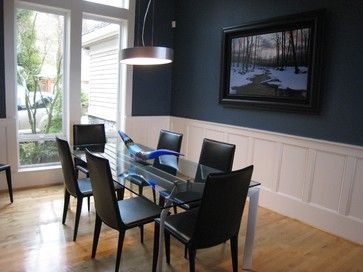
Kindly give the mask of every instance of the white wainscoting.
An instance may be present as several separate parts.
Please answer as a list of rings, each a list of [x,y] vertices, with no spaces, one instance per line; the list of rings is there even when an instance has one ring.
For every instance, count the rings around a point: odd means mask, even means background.
[[[156,145],[159,130],[163,128],[184,133],[182,151],[190,160],[198,161],[202,141],[204,137],[237,144],[234,164],[234,169],[242,168],[251,164],[255,166],[253,179],[262,183],[262,190],[260,198],[260,205],[288,216],[300,220],[316,227],[363,245],[363,148],[361,147],[265,131],[183,118],[153,116],[155,117],[127,117],[126,130],[135,141],[152,146]]]

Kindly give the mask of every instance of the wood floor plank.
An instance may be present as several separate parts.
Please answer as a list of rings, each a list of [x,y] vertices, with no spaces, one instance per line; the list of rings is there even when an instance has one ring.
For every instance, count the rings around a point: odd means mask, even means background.
[[[72,241],[75,213],[75,199],[71,200],[71,205],[67,217],[66,226],[61,224],[63,204],[63,186],[49,186],[49,187],[30,189],[15,192],[15,202],[9,205],[7,192],[0,192],[0,271],[9,272],[16,271],[70,271],[114,271],[116,248],[118,233],[103,224],[96,259],[90,259],[93,234],[95,213],[92,201],[91,212],[88,212],[86,202],[83,207],[80,222],[77,241]],[[363,271],[363,247],[319,230],[295,220],[286,217],[263,208],[259,208],[253,263],[253,271],[287,271],[291,272],[310,271]],[[120,271],[151,271],[153,232],[153,225],[149,224],[145,228],[144,244],[139,243],[139,229],[134,229],[126,232]],[[230,244],[226,243],[213,248],[198,251],[196,263],[196,271],[231,271]],[[164,265],[166,271],[188,271],[188,261],[184,259],[184,247],[172,238],[171,245],[171,266]],[[239,245],[239,267],[242,272],[243,251],[246,226],[246,215],[244,215],[240,232]]]

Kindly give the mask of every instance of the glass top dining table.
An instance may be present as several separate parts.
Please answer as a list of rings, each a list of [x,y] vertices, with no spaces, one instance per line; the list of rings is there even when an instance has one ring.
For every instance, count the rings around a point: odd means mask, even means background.
[[[160,225],[161,229],[160,234],[163,234],[163,224],[172,206],[185,204],[193,202],[200,201],[203,195],[204,185],[208,175],[212,173],[218,173],[222,171],[186,159],[182,156],[178,159],[176,168],[165,167],[161,170],[153,166],[153,161],[141,161],[134,158],[128,151],[125,145],[122,141],[114,139],[105,144],[82,145],[72,147],[71,149],[74,157],[86,162],[85,149],[98,156],[105,158],[109,161],[111,171],[114,181],[125,187],[125,189],[134,194],[139,195],[139,183],[144,187],[143,196],[152,200],[154,190],[158,196],[162,196],[165,200],[161,217],[162,221]],[[249,192],[250,201],[247,231],[245,247],[243,268],[251,269],[252,263],[252,252],[256,220],[258,202],[259,182],[251,181]],[[162,247],[160,247],[157,270],[161,272],[162,262]],[[146,151],[151,150],[150,148],[140,145]],[[160,235],[160,239],[163,240],[163,235]],[[162,240],[158,245],[163,245]],[[180,195],[188,197],[179,197]]]
[[[142,184],[150,189],[155,191],[166,199],[170,200],[170,205],[180,205],[201,200],[203,194],[204,184],[208,175],[212,173],[218,173],[222,171],[179,157],[177,165],[177,169],[165,166],[162,170],[153,166],[153,161],[143,161],[137,160],[130,155],[123,142],[119,141],[98,145],[91,145],[73,146],[72,152],[74,156],[86,163],[85,152],[86,148],[95,155],[108,159],[111,171],[114,181],[118,183],[134,194],[139,194],[137,184]],[[252,180],[249,187],[254,187],[261,184]],[[181,193],[187,193],[188,197],[181,199],[177,197]],[[153,195],[146,192],[142,195],[145,197],[150,197]],[[145,150],[150,150],[150,148],[140,145]],[[169,168],[176,175],[170,174]]]

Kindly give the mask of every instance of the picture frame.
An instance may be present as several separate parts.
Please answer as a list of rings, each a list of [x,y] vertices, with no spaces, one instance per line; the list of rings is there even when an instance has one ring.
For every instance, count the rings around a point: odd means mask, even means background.
[[[220,90],[219,103],[227,106],[312,113],[318,113],[320,109],[321,71],[322,58],[323,28],[324,10],[313,11],[260,21],[237,26],[223,28],[222,41],[221,86]]]

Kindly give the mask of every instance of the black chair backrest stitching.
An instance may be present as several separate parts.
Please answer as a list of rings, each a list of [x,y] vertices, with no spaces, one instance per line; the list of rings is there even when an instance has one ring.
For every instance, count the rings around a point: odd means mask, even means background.
[[[168,149],[173,151],[180,152],[182,141],[183,134],[178,133],[165,130],[161,130],[160,132],[159,139],[157,147],[159,149]],[[171,174],[174,175],[177,173],[176,169],[160,164],[158,159],[155,159],[153,165],[155,167]]]
[[[81,195],[77,182],[77,180],[72,158],[68,142],[57,137],[56,136],[57,148],[58,146],[59,157],[61,162],[64,179],[65,186],[69,193],[73,196],[77,196]]]
[[[253,166],[252,166],[236,171],[225,174],[210,174],[207,179],[205,186],[204,193],[199,210],[195,230],[190,243],[196,248],[204,248],[213,246],[224,242],[238,234],[243,211],[253,170]]]
[[[78,145],[97,144],[102,144],[106,143],[106,139],[105,130],[104,124],[76,124],[74,125],[73,126],[73,137],[74,145]]]
[[[109,226],[115,229],[120,229],[123,223],[122,222],[119,215],[119,209],[116,198],[114,185],[112,177],[108,160],[103,158],[98,157],[92,154],[86,150],[87,163],[89,168],[89,173],[97,215],[101,218],[101,220]]]

